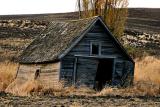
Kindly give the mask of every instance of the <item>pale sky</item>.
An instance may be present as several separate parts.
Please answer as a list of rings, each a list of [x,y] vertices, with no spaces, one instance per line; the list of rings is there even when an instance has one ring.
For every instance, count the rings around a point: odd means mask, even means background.
[[[1,5],[0,6],[0,15],[17,14],[31,14],[48,13],[53,13],[68,12],[72,12],[76,10],[76,0],[0,0]],[[129,0],[129,7],[137,7],[154,8],[160,8],[160,0]]]

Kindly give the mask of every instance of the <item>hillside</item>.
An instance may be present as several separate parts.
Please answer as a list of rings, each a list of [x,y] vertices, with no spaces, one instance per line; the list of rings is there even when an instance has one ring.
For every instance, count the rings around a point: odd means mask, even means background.
[[[160,12],[160,8],[129,8],[128,11],[128,18],[127,20],[126,29],[136,30],[141,32],[154,33],[160,33],[159,29],[160,29]],[[21,15],[2,15],[0,16],[0,20],[23,20],[38,21],[42,21],[49,22],[53,20],[63,20],[78,19],[78,13],[76,12],[69,12],[71,13],[66,13],[48,14],[39,14]]]
[[[50,21],[55,20],[69,20],[78,19],[78,13],[76,12],[71,12],[73,13],[68,13],[50,14],[46,14],[26,15],[6,15],[0,16],[0,61],[8,60],[17,61],[17,58],[21,53],[38,35],[38,34],[44,30]],[[160,26],[160,13],[159,15],[160,9],[140,9],[132,8],[134,9],[129,9],[129,13],[126,26],[126,34],[128,34],[131,36],[124,36],[126,37],[122,39],[122,42],[127,41],[129,41],[126,43],[130,44],[130,42],[135,41],[134,44],[139,44],[139,41],[137,42],[135,38],[133,37],[138,38],[137,34],[138,35],[142,35],[144,36],[144,40],[142,39],[142,43],[140,42],[142,44],[144,43],[143,42],[147,37],[148,34],[151,34],[153,39],[149,39],[147,43],[150,43],[149,48],[149,49],[155,47],[157,51],[160,47],[159,46],[160,40],[159,42]],[[136,45],[136,47],[143,47],[141,48],[145,47],[141,45]],[[148,33],[147,35],[143,35],[143,32]],[[145,45],[149,46],[146,44],[145,44]],[[128,37],[130,38],[125,38]]]
[[[159,35],[160,31],[160,8],[158,9],[151,9],[147,8],[145,9],[131,8],[133,9],[129,9],[129,14],[127,22],[126,29],[140,31],[138,32],[154,33],[158,33]]]

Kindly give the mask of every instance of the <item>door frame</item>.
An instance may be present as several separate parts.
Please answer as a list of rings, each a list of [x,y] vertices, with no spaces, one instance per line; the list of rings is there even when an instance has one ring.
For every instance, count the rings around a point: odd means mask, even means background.
[[[75,56],[74,60],[75,58],[74,63],[73,76],[73,85],[77,86],[76,85],[76,79],[77,71],[77,67],[78,59],[82,57],[83,58],[95,59],[99,60],[100,59],[111,59],[112,61],[112,68],[113,66],[112,71],[112,81],[111,79],[112,83],[110,84],[113,84],[114,77],[115,71],[115,69],[116,57],[112,56],[87,56],[83,55],[85,56],[81,55],[75,55]],[[96,76],[96,75],[95,74],[95,76]]]
[[[111,78],[111,85],[113,85],[114,75],[115,74],[115,58],[103,58],[104,60],[107,60],[107,59],[111,61],[112,64],[111,76],[113,77]],[[94,88],[96,83],[96,75],[95,75],[95,80],[94,80],[95,81]],[[102,58],[99,58],[98,60],[101,60]],[[98,72],[98,67],[97,67],[97,72]],[[97,74],[97,73],[96,73]]]

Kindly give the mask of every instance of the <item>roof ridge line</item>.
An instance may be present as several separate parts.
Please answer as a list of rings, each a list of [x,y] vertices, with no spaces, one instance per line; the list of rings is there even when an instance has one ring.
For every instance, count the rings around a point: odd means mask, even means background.
[[[99,16],[93,16],[91,17],[83,18],[70,20],[62,20],[64,21],[59,20],[51,21],[51,23],[54,22],[73,22],[71,21],[75,22],[73,21],[79,21],[92,19],[94,20],[101,17]],[[96,19],[94,19],[94,18],[95,18]]]

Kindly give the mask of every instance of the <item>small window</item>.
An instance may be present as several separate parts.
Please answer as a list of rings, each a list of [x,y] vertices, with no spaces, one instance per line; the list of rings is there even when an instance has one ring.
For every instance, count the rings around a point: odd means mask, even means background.
[[[91,44],[91,55],[99,55],[100,53],[100,43],[94,42],[92,43]]]

